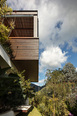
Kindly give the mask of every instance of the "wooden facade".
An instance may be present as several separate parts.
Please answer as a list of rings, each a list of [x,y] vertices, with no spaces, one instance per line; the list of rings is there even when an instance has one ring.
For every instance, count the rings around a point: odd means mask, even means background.
[[[11,47],[13,51],[13,56],[12,61],[19,71],[21,71],[25,70],[25,78],[28,79],[28,78],[33,82],[37,82],[38,80],[38,70],[39,54],[39,46],[38,29],[38,12],[36,11],[12,11],[14,12],[10,15],[11,16],[7,15],[4,21],[5,25],[9,25],[9,23],[12,19],[14,21],[15,25],[15,27],[10,34],[9,39],[10,37]]]
[[[15,58],[15,60],[38,60],[38,56],[39,52],[38,54],[39,50],[38,52],[39,46],[38,47],[39,43],[39,42],[38,38],[13,38],[13,37],[10,39],[11,45],[12,43],[11,47],[13,50],[13,54]]]
[[[10,22],[13,20],[15,23],[15,27],[13,31],[12,29],[12,34],[11,32],[10,37],[33,37],[34,25],[34,23],[33,16],[29,17],[6,17],[5,21],[5,25],[9,25],[9,21]]]

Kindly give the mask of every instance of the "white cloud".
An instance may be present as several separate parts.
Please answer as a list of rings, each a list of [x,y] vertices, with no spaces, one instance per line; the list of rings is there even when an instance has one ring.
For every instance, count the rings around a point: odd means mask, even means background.
[[[77,73],[77,69],[76,67],[76,71]]]
[[[43,52],[42,53],[40,57],[40,70],[41,72],[44,68],[48,69],[46,68],[51,68],[52,69],[61,67],[61,64],[65,62],[66,62],[68,57],[66,56],[66,52],[61,53],[63,52],[62,51],[59,47],[52,47],[54,46],[48,48]]]
[[[45,79],[43,79],[38,82],[39,83],[44,83]]]

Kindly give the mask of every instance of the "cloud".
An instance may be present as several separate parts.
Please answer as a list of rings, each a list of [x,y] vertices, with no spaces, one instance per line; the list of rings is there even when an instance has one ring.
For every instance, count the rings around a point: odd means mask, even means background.
[[[42,53],[40,57],[40,71],[44,71],[42,70],[44,69],[47,68],[45,69],[49,68],[53,69],[61,67],[61,64],[67,61],[68,56],[66,56],[66,52],[62,52],[62,50],[58,47],[53,47],[53,46],[48,48],[43,52]]]
[[[44,83],[45,79],[43,79],[38,82],[39,83]]]

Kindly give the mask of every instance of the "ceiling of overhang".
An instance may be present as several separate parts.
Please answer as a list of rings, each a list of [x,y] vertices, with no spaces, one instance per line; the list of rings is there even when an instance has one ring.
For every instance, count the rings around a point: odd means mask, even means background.
[[[38,82],[38,60],[15,60],[11,61],[13,62],[17,69],[21,72],[24,70],[25,70],[24,76],[25,74],[25,79],[30,79],[31,82]]]
[[[12,21],[14,21],[15,26],[10,35],[10,37],[33,37],[33,28],[34,22],[33,21],[33,17],[6,17],[4,20],[4,24],[7,26],[9,26],[9,23]]]

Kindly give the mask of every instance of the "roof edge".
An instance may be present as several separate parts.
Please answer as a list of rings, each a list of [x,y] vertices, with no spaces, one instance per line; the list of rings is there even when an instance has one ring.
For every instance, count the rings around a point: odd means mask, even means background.
[[[38,12],[38,10],[13,10],[13,12]]]

